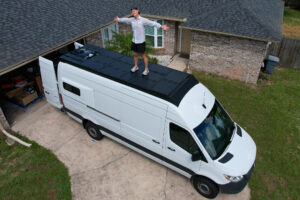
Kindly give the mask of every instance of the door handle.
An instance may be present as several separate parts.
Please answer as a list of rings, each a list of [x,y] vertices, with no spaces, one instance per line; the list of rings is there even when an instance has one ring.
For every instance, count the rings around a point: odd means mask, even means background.
[[[46,94],[51,94],[47,91],[45,91]]]
[[[153,142],[157,144],[160,144],[160,142],[154,139],[152,139]]]
[[[170,147],[168,147],[169,150],[174,151],[176,150]]]

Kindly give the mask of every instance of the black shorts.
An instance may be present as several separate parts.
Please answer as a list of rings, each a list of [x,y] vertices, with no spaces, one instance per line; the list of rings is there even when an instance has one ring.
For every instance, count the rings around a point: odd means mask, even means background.
[[[131,50],[138,53],[145,53],[146,47],[146,43],[145,42],[143,43],[137,44],[133,42],[132,42],[131,46]]]

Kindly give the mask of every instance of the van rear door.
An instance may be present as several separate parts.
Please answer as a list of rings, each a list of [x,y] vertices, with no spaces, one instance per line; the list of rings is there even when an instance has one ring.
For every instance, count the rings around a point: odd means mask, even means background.
[[[63,107],[60,101],[59,96],[58,88],[57,79],[55,72],[54,65],[52,61],[40,56],[39,58],[39,62],[42,80],[45,96],[48,102],[59,109]]]

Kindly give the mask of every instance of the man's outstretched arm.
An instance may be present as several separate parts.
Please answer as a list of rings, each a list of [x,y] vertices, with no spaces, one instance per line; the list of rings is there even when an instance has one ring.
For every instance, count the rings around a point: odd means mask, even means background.
[[[116,22],[124,23],[128,24],[132,23],[131,22],[130,18],[121,18],[115,17],[114,20]]]
[[[164,30],[169,30],[169,27],[166,25],[162,25],[156,22],[145,18],[144,25],[151,26],[153,26],[157,28],[162,28]]]

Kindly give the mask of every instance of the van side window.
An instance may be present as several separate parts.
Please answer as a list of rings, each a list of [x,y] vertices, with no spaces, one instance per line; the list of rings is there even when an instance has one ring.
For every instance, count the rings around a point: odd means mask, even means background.
[[[69,84],[65,82],[63,82],[63,87],[65,90],[69,90],[68,91],[73,93],[79,96],[80,96],[80,89]]]
[[[198,145],[196,143],[192,137],[189,132],[182,128],[172,123],[170,123],[170,138],[172,141],[183,149],[190,153],[192,153],[199,149]]]

